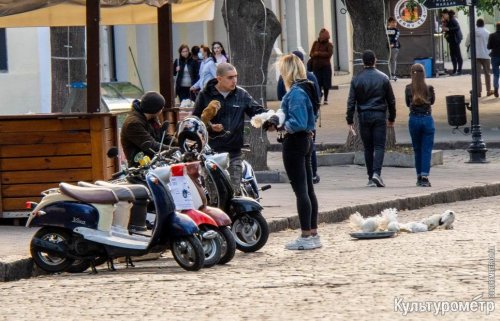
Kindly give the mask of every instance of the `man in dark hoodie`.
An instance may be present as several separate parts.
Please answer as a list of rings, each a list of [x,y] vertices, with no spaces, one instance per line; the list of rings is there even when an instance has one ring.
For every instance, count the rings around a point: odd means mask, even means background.
[[[164,145],[161,145],[162,132],[158,117],[162,111],[165,105],[165,99],[160,93],[150,91],[144,94],[140,100],[134,100],[132,104],[132,110],[126,118],[122,127],[120,135],[121,144],[125,154],[129,166],[137,166],[137,162],[134,159],[137,154],[141,152],[150,157],[160,150],[160,145],[162,150],[168,149],[168,144],[171,140],[171,136],[166,136],[164,140]]]
[[[222,63],[217,66],[216,78],[209,81],[205,87],[199,94],[195,103],[194,116],[201,117],[202,112],[212,100],[219,100],[221,107],[208,127],[209,135],[209,144],[212,149],[217,152],[229,152],[230,161],[229,172],[234,190],[238,195],[240,192],[240,187],[242,171],[242,154],[241,150],[243,146],[244,120],[246,115],[249,117],[268,111],[263,106],[253,99],[247,91],[242,88],[237,86],[237,72],[234,66],[228,63]]]

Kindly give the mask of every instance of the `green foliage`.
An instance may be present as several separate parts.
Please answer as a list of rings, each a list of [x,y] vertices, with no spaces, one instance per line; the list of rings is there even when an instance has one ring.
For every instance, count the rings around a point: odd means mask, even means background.
[[[496,9],[500,9],[500,0],[476,0],[477,4],[477,6],[476,7],[479,15],[482,13],[486,13],[490,15],[494,15],[494,10]],[[464,7],[459,7],[459,10],[463,11],[466,14],[468,14],[469,9],[468,5]]]

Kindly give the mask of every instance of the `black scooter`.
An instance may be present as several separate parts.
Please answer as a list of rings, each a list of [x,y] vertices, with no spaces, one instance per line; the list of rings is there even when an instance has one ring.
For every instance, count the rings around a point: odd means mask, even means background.
[[[229,158],[228,153],[211,153],[208,147],[198,156],[202,163],[202,173],[207,191],[207,198],[210,206],[218,207],[228,214],[232,221],[231,229],[235,238],[237,248],[241,251],[246,252],[254,252],[260,249],[266,244],[269,234],[269,230],[267,222],[261,212],[263,208],[257,201],[251,198],[243,196],[236,196],[230,180],[229,174],[226,169],[229,163]]]

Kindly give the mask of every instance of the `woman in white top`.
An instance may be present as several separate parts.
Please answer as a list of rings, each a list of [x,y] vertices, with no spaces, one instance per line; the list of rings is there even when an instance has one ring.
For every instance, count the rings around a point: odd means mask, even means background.
[[[222,44],[221,43],[221,42],[216,41],[212,43],[212,49],[214,56],[214,58],[216,65],[223,63],[229,62],[229,60]]]
[[[210,50],[207,46],[200,46],[200,52],[203,59],[200,66],[199,75],[199,80],[191,87],[191,91],[198,91],[204,88],[207,83],[212,79],[216,78],[216,66],[212,54]]]

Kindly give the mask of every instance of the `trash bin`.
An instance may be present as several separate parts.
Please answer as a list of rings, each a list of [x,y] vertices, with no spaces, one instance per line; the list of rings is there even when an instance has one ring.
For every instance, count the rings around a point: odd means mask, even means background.
[[[419,63],[423,65],[424,67],[426,78],[432,78],[433,76],[433,61],[432,57],[429,57],[425,58],[416,58],[414,59],[414,63]]]
[[[447,114],[448,121],[449,125],[454,127],[463,126],[467,123],[466,113],[465,96],[463,95],[452,95],[450,96],[446,96]]]

